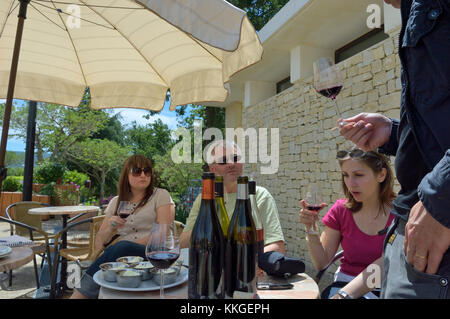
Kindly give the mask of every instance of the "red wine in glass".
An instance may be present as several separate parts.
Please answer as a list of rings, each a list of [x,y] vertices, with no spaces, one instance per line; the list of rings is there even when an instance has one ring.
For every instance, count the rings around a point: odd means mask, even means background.
[[[169,268],[179,257],[180,251],[179,241],[175,225],[173,222],[163,223],[154,222],[150,234],[145,253],[147,258],[160,272],[160,298],[164,298],[164,273],[163,269]]]
[[[333,87],[324,89],[317,91],[319,93],[324,96],[333,100],[334,100],[341,90],[342,88],[342,86],[335,86]]]
[[[166,269],[170,267],[178,258],[179,254],[172,252],[160,251],[156,251],[158,252],[151,252],[146,255],[148,259],[153,265],[159,269]]]
[[[342,117],[335,99],[341,90],[343,86],[343,80],[342,76],[340,72],[335,65],[331,58],[321,58],[313,63],[314,79],[314,87],[318,93],[324,96],[333,100],[335,105],[338,116],[342,119]],[[340,128],[345,125],[345,121],[342,120],[339,124]]]
[[[128,218],[133,211],[134,207],[133,204],[127,201],[120,201],[118,209],[118,216],[123,219],[124,219]]]
[[[307,209],[309,210],[318,212],[321,208],[321,206],[319,205],[307,205]]]

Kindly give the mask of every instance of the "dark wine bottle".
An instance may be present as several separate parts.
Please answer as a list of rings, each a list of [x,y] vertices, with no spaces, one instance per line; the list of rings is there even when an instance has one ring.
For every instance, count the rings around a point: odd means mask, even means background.
[[[264,252],[264,228],[261,214],[257,205],[256,196],[256,182],[252,180],[251,179],[248,183],[249,191],[249,195],[251,202],[252,209],[255,214],[253,215],[255,224],[257,239],[257,245],[258,255],[262,255]]]
[[[257,241],[255,224],[252,215],[248,189],[248,177],[242,175],[238,180],[237,198],[234,212],[230,222],[227,239],[225,278],[226,285],[225,286],[226,296],[232,299],[235,292],[237,291],[249,294],[256,294],[257,264]]]
[[[223,194],[224,194],[223,180],[223,176],[216,176],[215,179],[215,205],[217,216],[218,216],[224,238],[226,239],[229,225],[229,219],[227,211],[224,202]]]
[[[189,254],[189,264],[188,297],[191,299],[219,299],[224,298],[224,258],[225,246],[222,231],[215,208],[214,193],[214,173],[204,173],[202,177],[202,197],[200,210],[191,235]]]

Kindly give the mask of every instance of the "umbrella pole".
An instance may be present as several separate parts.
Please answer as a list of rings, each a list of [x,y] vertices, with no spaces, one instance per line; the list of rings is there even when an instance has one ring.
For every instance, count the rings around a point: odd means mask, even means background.
[[[9,81],[3,124],[1,141],[0,152],[0,199],[1,197],[1,189],[3,180],[5,179],[7,174],[7,170],[4,166],[5,162],[6,148],[8,136],[11,112],[12,107],[12,103],[14,95],[14,89],[15,85],[18,66],[19,56],[23,32],[24,23],[26,18],[27,7],[30,1],[31,0],[20,0],[20,6],[18,18],[18,22],[16,35],[10,74]]]

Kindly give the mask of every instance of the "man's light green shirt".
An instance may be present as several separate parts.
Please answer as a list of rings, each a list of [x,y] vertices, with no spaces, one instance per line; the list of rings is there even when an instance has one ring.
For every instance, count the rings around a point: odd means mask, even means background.
[[[274,199],[266,188],[257,186],[256,189],[256,200],[260,213],[264,229],[264,244],[267,245],[274,242],[280,241],[284,241],[284,238],[279,218],[277,207]],[[184,232],[192,231],[200,209],[201,201],[201,195],[200,193],[194,202],[186,222],[186,227],[184,228]],[[234,211],[236,199],[236,193],[224,193],[224,200],[230,222]],[[252,206],[252,213],[254,217],[256,213]]]

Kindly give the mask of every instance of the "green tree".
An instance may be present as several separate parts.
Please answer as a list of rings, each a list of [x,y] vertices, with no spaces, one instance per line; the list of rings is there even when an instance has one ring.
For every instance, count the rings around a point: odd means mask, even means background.
[[[25,159],[25,153],[22,152],[20,153],[15,152],[11,151],[6,151],[5,158],[5,165],[6,167],[17,166],[23,163]]]
[[[51,153],[50,160],[54,161],[65,156],[65,152],[74,144],[88,138],[93,134],[106,126],[108,119],[108,114],[101,111],[91,110],[88,106],[83,104],[76,108],[65,107],[57,104],[39,103],[37,112],[36,123],[35,147],[36,147],[39,162],[43,160],[45,150]],[[16,133],[10,134],[25,140],[27,133],[27,127],[28,107],[21,107],[16,110],[11,126]]]
[[[169,191],[176,202],[183,195],[190,184],[192,179],[200,179],[202,175],[202,164],[192,163],[179,163],[181,164],[174,163],[171,157],[171,153],[170,151],[163,155],[159,155],[155,157],[155,168],[154,166],[155,174],[158,179],[158,184]]]
[[[130,146],[134,154],[141,154],[146,156],[153,161],[157,155],[163,155],[168,152],[173,144],[171,136],[171,129],[159,119],[152,123],[143,126],[139,125],[134,121],[131,128],[126,131],[126,145]]]
[[[100,129],[92,135],[92,138],[97,139],[107,139],[116,142],[118,145],[125,146],[125,130],[120,120],[122,117],[120,113],[117,113],[107,119],[106,124],[103,128]]]
[[[104,139],[103,140],[95,139],[86,139],[86,140],[72,144],[64,153],[64,158],[78,167],[80,171],[84,172],[95,179],[99,185],[100,189],[100,199],[101,201],[104,197],[105,182],[108,174],[122,165],[124,161],[130,154],[130,149],[119,145],[115,142]]]
[[[289,0],[226,0],[236,6],[246,11],[248,17],[257,31],[259,31]]]

